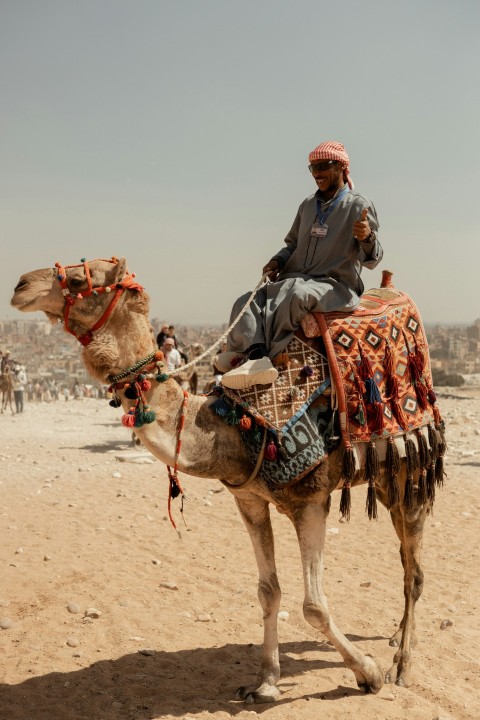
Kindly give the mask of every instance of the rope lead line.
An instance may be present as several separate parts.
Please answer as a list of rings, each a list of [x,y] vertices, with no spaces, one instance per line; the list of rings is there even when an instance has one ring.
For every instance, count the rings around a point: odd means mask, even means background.
[[[207,356],[225,340],[243,316],[253,300],[257,291],[264,283],[268,281],[268,275],[264,274],[251,293],[246,303],[236,318],[222,336],[212,345],[199,356],[185,365],[182,366],[168,373],[169,377],[183,373],[187,369],[194,366],[204,358]]]

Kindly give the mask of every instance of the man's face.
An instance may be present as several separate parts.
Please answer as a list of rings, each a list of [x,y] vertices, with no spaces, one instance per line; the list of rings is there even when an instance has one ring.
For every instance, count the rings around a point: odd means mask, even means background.
[[[334,161],[318,161],[312,163],[310,167],[312,175],[322,195],[326,193],[334,193],[344,184],[343,175],[343,170],[340,164]]]
[[[163,344],[163,348],[165,351],[166,352],[171,352],[171,351],[174,347],[174,342],[169,340],[165,340]]]

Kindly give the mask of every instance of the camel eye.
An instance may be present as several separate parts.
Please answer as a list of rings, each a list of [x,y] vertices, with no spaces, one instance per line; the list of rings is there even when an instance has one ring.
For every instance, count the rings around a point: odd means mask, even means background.
[[[83,279],[77,278],[73,278],[69,279],[68,284],[72,287],[76,289],[80,288],[84,283]]]

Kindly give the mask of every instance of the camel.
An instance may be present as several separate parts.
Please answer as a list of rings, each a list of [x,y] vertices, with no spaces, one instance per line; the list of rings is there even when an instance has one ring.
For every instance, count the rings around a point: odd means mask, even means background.
[[[420,551],[425,518],[430,511],[431,501],[426,499],[407,509],[397,500],[389,506],[386,473],[382,462],[380,475],[375,483],[378,500],[389,510],[395,531],[400,541],[400,554],[404,572],[404,614],[389,644],[397,648],[392,665],[386,674],[373,656],[365,654],[342,634],[331,616],[322,584],[323,553],[331,493],[340,486],[340,451],[333,451],[327,459],[301,480],[280,490],[271,490],[255,475],[237,429],[228,425],[211,410],[214,397],[188,396],[170,376],[165,382],[152,382],[144,393],[156,419],[134,430],[144,445],[165,464],[194,477],[219,479],[232,494],[251,540],[258,569],[258,597],[262,609],[264,631],[260,673],[257,687],[239,689],[237,697],[249,703],[269,703],[280,699],[277,684],[280,674],[277,622],[281,593],[276,569],[270,506],[289,517],[296,531],[303,566],[304,590],[303,614],[307,622],[322,633],[341,655],[345,664],[353,673],[359,687],[366,692],[378,693],[386,680],[405,687],[412,683],[412,647],[415,643],[415,605],[422,592],[423,574],[420,564]],[[128,272],[125,259],[87,261],[75,266],[40,269],[22,275],[14,291],[11,305],[23,312],[43,311],[52,322],[63,321],[67,331],[77,337],[83,346],[83,361],[89,373],[101,382],[116,382],[118,398],[126,414],[133,405],[118,378],[131,378],[157,354],[148,319],[149,298]],[[405,462],[403,458],[399,481],[402,498],[406,480]],[[361,485],[366,481],[360,468],[351,485]],[[178,439],[180,426],[182,430],[180,451]]]
[[[12,378],[8,365],[5,370],[0,376],[0,390],[2,394],[1,413],[4,414],[7,409],[7,406],[9,406],[12,414],[15,414],[13,403],[13,389]]]

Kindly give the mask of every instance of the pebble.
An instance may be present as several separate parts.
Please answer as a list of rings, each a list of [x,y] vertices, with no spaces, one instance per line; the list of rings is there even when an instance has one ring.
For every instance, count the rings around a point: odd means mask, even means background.
[[[139,642],[144,640],[144,638],[140,636],[133,636],[129,638],[129,640]]]
[[[87,608],[84,613],[84,617],[93,619],[97,619],[101,616],[101,612],[95,608]]]
[[[120,472],[116,471],[114,471],[111,476],[113,477],[111,478],[121,478],[122,476],[122,474]]]
[[[20,547],[16,549],[15,554],[20,554],[24,553],[24,551],[23,547]]]
[[[182,611],[177,614],[181,617],[183,617],[189,619],[193,618],[192,617],[192,615],[190,612],[186,611]]]
[[[79,646],[80,642],[80,641],[78,638],[74,637],[70,637],[66,639],[66,642],[67,646],[74,648]]]
[[[72,657],[77,658],[81,657],[82,655],[82,653],[78,651],[74,653],[73,652]]]
[[[334,527],[330,528],[327,531],[328,534],[336,535],[339,534],[339,529]]]
[[[14,624],[12,620],[11,619],[7,617],[2,617],[4,618],[0,618],[0,628],[4,630],[12,628]]]
[[[454,625],[453,621],[450,619],[446,619],[442,621],[440,625],[440,629],[443,630]]]
[[[202,622],[210,622],[212,618],[211,618],[210,614],[206,613],[205,614],[201,614],[197,616],[197,621]]]
[[[289,619],[289,612],[284,610],[280,611],[279,611],[277,616],[279,620],[286,621]]]
[[[154,656],[156,651],[152,649],[140,649],[138,652],[143,655],[146,656]]]
[[[367,588],[371,586],[371,581],[368,581],[360,583],[360,587],[365,587]]]
[[[69,603],[67,606],[67,611],[73,614],[79,613],[81,610],[80,606],[76,603]]]
[[[170,581],[166,581],[168,582],[160,582],[159,586],[166,589],[174,590],[178,590],[178,586],[176,582]]]
[[[44,555],[43,559],[44,561],[48,561],[51,560],[51,556],[47,555]]]
[[[162,564],[160,560],[156,559],[152,559],[152,564],[156,565],[160,565]]]

